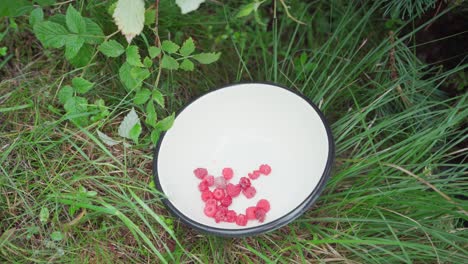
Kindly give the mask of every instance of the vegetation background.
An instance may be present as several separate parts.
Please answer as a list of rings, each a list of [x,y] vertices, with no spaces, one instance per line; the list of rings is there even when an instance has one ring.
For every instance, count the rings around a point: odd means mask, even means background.
[[[420,0],[328,1],[271,0],[259,2],[249,0],[207,1],[196,11],[182,15],[174,1],[164,0],[159,3],[157,32],[154,18],[133,41],[144,57],[151,46],[160,47],[158,41],[170,40],[179,45],[191,36],[200,52],[221,52],[220,60],[211,65],[198,65],[191,71],[151,68],[137,92],[128,89],[118,70],[126,62],[123,57],[111,58],[97,52],[98,46],[89,46],[96,52],[91,62],[81,65],[66,58],[63,49],[44,47],[34,28],[38,14],[30,12],[40,7],[46,19],[66,13],[71,6],[102,29],[103,35],[127,47],[126,39],[117,33],[110,10],[115,1],[73,0],[7,1],[0,5],[0,263],[262,263],[465,263],[467,258],[467,125],[467,4],[463,1]],[[108,147],[97,130],[117,139],[119,125],[132,107],[143,121],[154,112],[162,121],[195,97],[224,84],[241,81],[270,81],[283,84],[303,93],[318,105],[330,121],[337,147],[337,160],[331,178],[318,202],[298,220],[276,231],[260,236],[232,239],[215,237],[198,233],[178,222],[163,207],[152,180],[152,146],[158,130],[157,124],[142,123],[135,139]],[[73,116],[61,100],[61,90],[79,76],[92,83],[92,89],[80,96],[90,104],[78,115]],[[136,100],[138,92],[145,88],[156,94],[154,111]],[[161,58],[156,56],[144,63],[159,65]],[[155,12],[154,1],[146,1],[146,8]],[[77,117],[87,120],[81,124]]]

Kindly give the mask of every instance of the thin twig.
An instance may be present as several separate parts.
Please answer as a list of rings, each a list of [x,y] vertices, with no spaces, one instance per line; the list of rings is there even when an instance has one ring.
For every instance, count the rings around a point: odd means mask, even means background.
[[[283,6],[287,15],[289,18],[297,23],[305,25],[305,23],[297,19],[293,16],[290,14],[289,9],[285,2],[283,1],[285,0],[279,0]]]

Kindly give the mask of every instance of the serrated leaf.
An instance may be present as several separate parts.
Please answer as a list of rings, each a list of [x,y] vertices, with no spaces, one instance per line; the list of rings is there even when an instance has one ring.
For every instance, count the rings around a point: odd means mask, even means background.
[[[142,131],[142,128],[140,123],[137,123],[130,131],[130,137],[137,145],[139,140],[138,140],[140,135]]]
[[[72,85],[74,89],[77,93],[83,94],[89,91],[94,85],[94,83],[90,82],[83,78],[79,77],[76,77],[72,79]]]
[[[152,60],[148,57],[145,57],[143,61],[143,63],[146,68],[150,68],[153,64]]]
[[[74,57],[70,59],[69,58],[69,62],[74,66],[77,67],[83,67],[87,65],[88,65],[92,58],[93,54],[93,47],[88,44],[84,44],[78,52],[78,54]]]
[[[151,95],[151,91],[149,89],[145,88],[142,89],[136,92],[134,99],[134,103],[138,105],[141,105],[147,102]]]
[[[100,26],[92,20],[89,18],[83,18],[86,24],[86,33],[80,35],[85,41],[86,43],[93,44],[99,44],[103,42],[105,38],[104,34]]]
[[[60,48],[64,46],[68,35],[69,35],[68,31],[60,24],[48,21],[39,22],[34,25],[34,32],[36,36],[47,49],[47,47],[56,48]]]
[[[76,56],[83,45],[84,43],[84,39],[83,39],[78,36],[74,35],[71,35],[67,37],[67,38],[65,46],[65,56],[68,61]]]
[[[193,40],[191,37],[185,41],[180,49],[179,53],[183,56],[185,57],[190,55],[191,54],[195,51],[195,45]]]
[[[146,124],[147,124],[152,127],[155,127],[157,122],[157,113],[156,113],[154,105],[152,101],[148,102],[148,103],[146,107],[146,118],[145,120]]]
[[[68,85],[62,87],[58,93],[58,97],[59,101],[63,104],[65,104],[68,99],[72,97],[74,92],[72,87]]]
[[[151,140],[154,145],[156,145],[159,139],[160,135],[161,132],[155,129],[151,132]]]
[[[103,143],[109,146],[113,146],[119,144],[121,141],[114,140],[114,139],[108,136],[104,133],[98,130],[97,131],[98,136]]]
[[[118,57],[125,52],[125,50],[123,46],[121,44],[114,40],[109,40],[111,41],[106,41],[101,44],[98,48],[98,50],[106,56],[109,57]]]
[[[179,68],[179,64],[175,59],[168,55],[164,55],[161,61],[161,67],[167,69],[172,70],[176,70]]]
[[[87,112],[87,108],[88,102],[86,98],[80,97],[75,96],[68,99],[64,105],[64,108],[69,115],[75,115],[82,114]],[[70,120],[76,124],[80,126],[85,126],[88,122],[88,120],[86,116],[81,116],[79,117],[69,117]]]
[[[160,131],[165,131],[169,130],[172,126],[174,122],[175,118],[175,114],[173,112],[173,114],[167,117],[162,120],[161,120],[156,124],[155,128]]]
[[[201,53],[193,55],[192,58],[198,61],[199,63],[204,64],[208,64],[212,63],[216,61],[220,58],[221,53],[219,52],[215,53]]]
[[[173,53],[177,52],[178,49],[179,51],[180,46],[173,42],[169,40],[164,40],[161,45],[162,50],[168,53]]]
[[[133,38],[138,35],[142,32],[144,26],[145,16],[145,8],[143,0],[118,0],[117,5],[114,11],[113,16],[115,23],[119,29],[126,38],[129,44]]]
[[[147,9],[145,12],[145,20],[144,24],[148,26],[149,26],[155,23],[156,19],[156,10],[154,9]]]
[[[36,23],[41,22],[43,21],[44,15],[42,8],[39,7],[35,9],[31,12],[29,19],[29,22],[31,26],[34,26]]]
[[[163,94],[158,90],[154,89],[152,92],[152,99],[159,105],[163,108],[165,107],[165,103]]]
[[[180,65],[180,69],[187,71],[193,71],[194,69],[194,63],[188,59],[184,59]]]
[[[69,5],[67,9],[66,16],[66,24],[68,28],[71,32],[76,33],[82,34],[86,33],[86,23],[85,21],[79,12],[71,5]]]
[[[130,45],[132,46],[127,47],[126,52],[126,60],[130,65],[140,67],[144,67],[144,66],[141,61],[141,58],[139,52],[138,47],[134,45]]]
[[[118,129],[118,132],[119,136],[129,139],[132,139],[130,133],[132,129],[136,124],[140,124],[140,121],[136,112],[134,108],[132,108],[129,112],[124,118]]]
[[[48,208],[46,207],[42,207],[40,212],[39,217],[40,222],[44,224],[45,223],[48,221],[50,213],[49,212]]]
[[[142,68],[131,66],[129,63],[125,62],[127,63],[123,63],[119,70],[119,75],[120,79],[124,85],[127,89],[129,91],[136,89],[137,90],[142,86],[142,82],[148,77],[149,77],[150,73],[147,68]]]
[[[30,1],[20,0],[2,0],[0,4],[0,18],[5,17],[9,17],[11,18],[23,15],[25,14],[33,8],[31,3]]]
[[[198,9],[201,3],[205,2],[205,0],[176,0],[176,4],[180,7],[182,15],[183,14],[184,14],[194,11]]]
[[[157,47],[153,46],[152,46],[148,49],[150,57],[154,59],[156,57],[161,53],[161,49]]]
[[[56,241],[60,241],[63,240],[64,236],[63,235],[60,231],[56,231],[52,232],[50,236],[52,240]]]

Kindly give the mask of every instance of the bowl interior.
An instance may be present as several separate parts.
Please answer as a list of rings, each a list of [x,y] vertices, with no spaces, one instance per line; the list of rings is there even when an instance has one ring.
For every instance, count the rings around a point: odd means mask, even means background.
[[[179,217],[207,227],[232,230],[240,230],[269,224],[291,213],[306,200],[317,187],[320,180],[323,176],[329,159],[329,136],[321,118],[315,109],[303,98],[284,88],[269,84],[250,83],[234,85],[213,91],[201,97],[190,104],[178,114],[172,127],[161,140],[156,157],[155,170],[160,189],[167,197],[169,203],[178,211]],[[243,213],[247,207],[255,205],[258,200],[264,198],[270,200],[271,208],[264,223],[251,220],[245,228],[231,223],[217,223],[203,214],[204,205],[198,189],[199,180],[193,174],[194,169],[200,167],[207,168],[210,174],[220,177],[223,167],[231,167],[234,171],[234,177],[230,182],[237,183],[239,178],[267,163],[273,168],[271,174],[252,181],[258,192],[254,198],[248,199],[241,195],[233,199],[233,203],[229,208]]]

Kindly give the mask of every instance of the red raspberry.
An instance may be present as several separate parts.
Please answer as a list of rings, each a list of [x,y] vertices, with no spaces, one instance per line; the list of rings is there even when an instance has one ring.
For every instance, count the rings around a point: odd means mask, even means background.
[[[227,209],[228,208],[219,207],[218,208],[214,216],[216,224],[217,223],[222,222],[222,221],[226,221]]]
[[[271,172],[271,167],[269,165],[265,164],[264,164],[260,166],[259,170],[262,174],[267,175],[269,175]]]
[[[253,206],[246,208],[246,216],[248,220],[252,220],[256,219],[255,211],[257,210],[257,207]]]
[[[206,168],[198,168],[193,171],[193,172],[197,178],[202,179],[208,174],[208,172]]]
[[[224,177],[220,176],[221,177],[216,177],[214,180],[214,184],[216,188],[222,188],[222,189],[226,188],[226,181]]]
[[[198,187],[201,192],[203,192],[209,189],[207,182],[203,181],[199,183]]]
[[[248,175],[250,179],[254,180],[260,177],[261,173],[260,172],[256,170],[257,171],[252,172],[254,173],[249,173]]]
[[[217,188],[213,191],[213,195],[216,200],[222,200],[224,198],[225,194],[224,189],[218,188]]]
[[[226,206],[227,207],[232,204],[232,197],[228,195],[224,197],[220,202],[222,206]]]
[[[217,207],[216,205],[206,204],[205,209],[204,207],[204,212],[206,216],[211,217],[215,216],[215,215],[217,212]]]
[[[255,211],[255,218],[260,221],[259,222],[263,223],[265,219],[266,215],[266,211],[264,209],[260,208],[257,207]]]
[[[234,197],[238,196],[240,194],[241,190],[241,189],[240,185],[236,185],[229,183],[226,187],[226,191],[229,196]]]
[[[236,223],[237,225],[242,226],[246,226],[247,222],[247,218],[246,215],[240,214],[238,216],[237,214]]]
[[[217,206],[218,203],[217,200],[216,200],[213,198],[209,199],[205,202],[205,204],[206,206],[211,205]]]
[[[241,177],[239,183],[240,187],[244,190],[252,185],[251,184],[251,183],[249,178],[245,177]]]
[[[225,168],[222,170],[222,174],[225,179],[228,180],[232,179],[234,173],[233,172],[232,168]]]
[[[261,208],[262,209],[266,211],[264,212],[268,212],[270,209],[270,204],[267,199],[262,199],[257,202],[257,208]]]
[[[203,191],[201,195],[202,200],[205,202],[208,200],[213,198],[213,195],[211,191],[209,190],[205,190],[207,191]]]
[[[256,189],[252,186],[251,186],[247,188],[242,191],[242,192],[246,198],[250,199],[254,197],[256,193]]]
[[[203,181],[205,181],[206,182],[208,186],[212,186],[214,183],[214,176],[210,175],[206,175],[203,179]]]
[[[237,215],[235,211],[233,210],[228,210],[227,214],[226,215],[226,222],[227,222],[231,223],[236,222]]]

